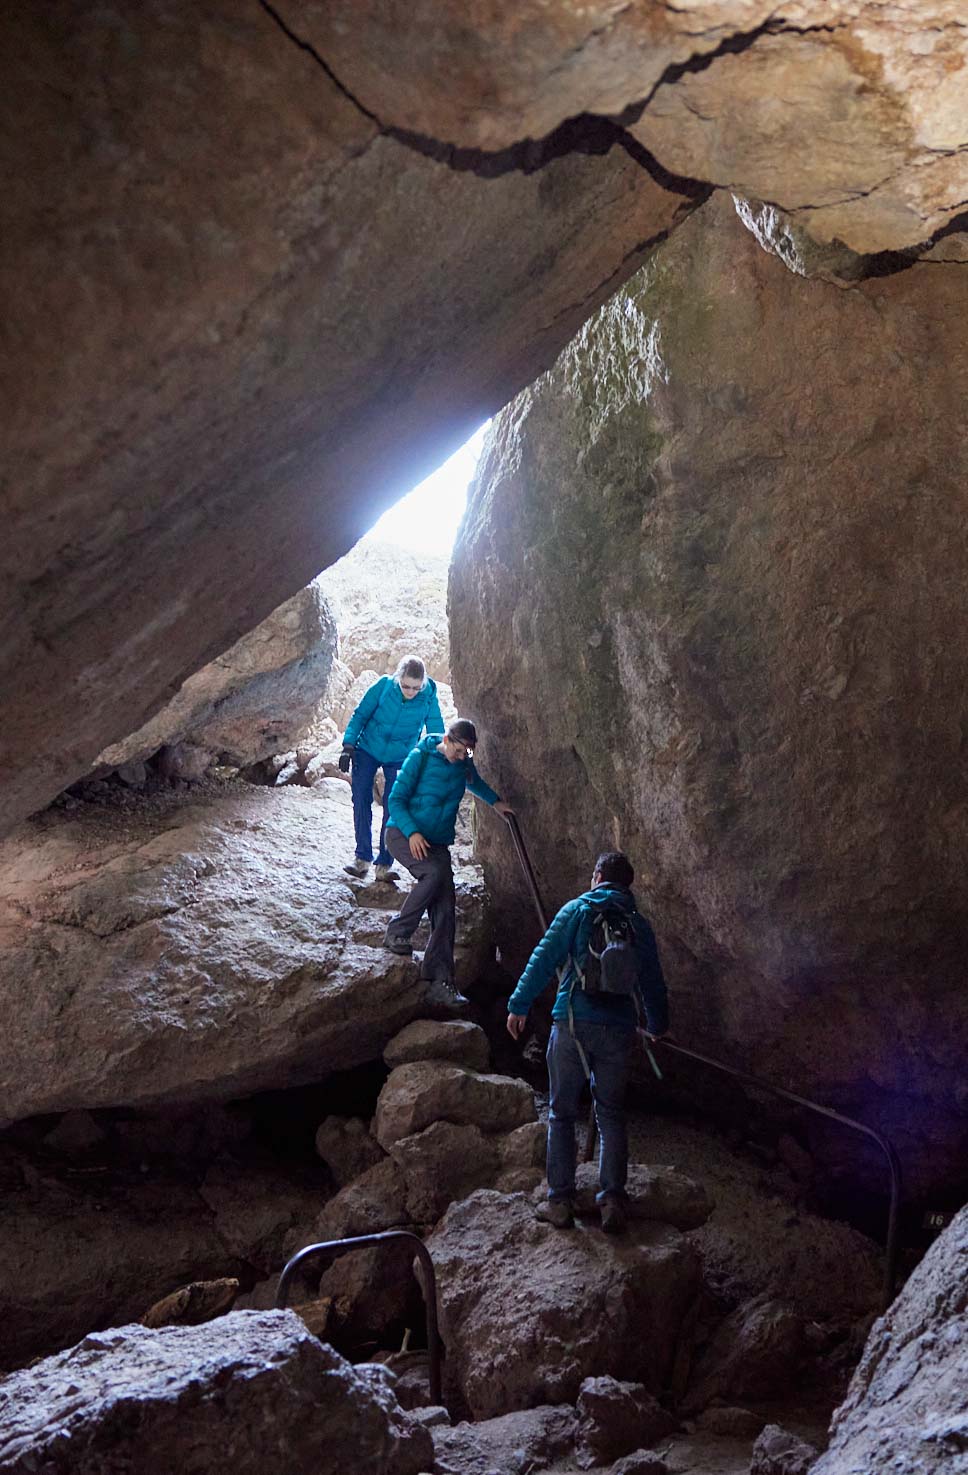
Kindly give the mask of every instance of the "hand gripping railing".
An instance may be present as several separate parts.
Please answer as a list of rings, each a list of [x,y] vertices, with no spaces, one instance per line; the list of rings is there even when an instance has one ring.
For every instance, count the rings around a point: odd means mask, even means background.
[[[733,1077],[746,1086],[771,1093],[861,1133],[875,1142],[886,1160],[890,1179],[888,1218],[885,1241],[885,1263],[882,1290],[883,1308],[887,1309],[894,1297],[898,1248],[897,1244],[901,1195],[901,1174],[899,1158],[890,1140],[869,1126],[810,1099],[740,1070],[730,1065],[666,1039],[660,1039],[652,1043]],[[504,816],[543,931],[548,929],[548,921],[532,866],[515,815]],[[593,1106],[586,1143],[586,1159],[590,1157],[594,1147],[595,1124]]]
[[[427,1318],[427,1333],[429,1364],[429,1379],[431,1400],[434,1405],[442,1405],[441,1366],[441,1350],[437,1316],[437,1298],[436,1277],[432,1259],[426,1246],[418,1236],[409,1231],[391,1230],[374,1234],[313,1244],[305,1247],[289,1259],[280,1276],[276,1292],[275,1307],[284,1310],[288,1304],[289,1286],[296,1271],[308,1258],[321,1254],[334,1255],[346,1250],[368,1246],[395,1240],[409,1240],[426,1273],[425,1301]]]

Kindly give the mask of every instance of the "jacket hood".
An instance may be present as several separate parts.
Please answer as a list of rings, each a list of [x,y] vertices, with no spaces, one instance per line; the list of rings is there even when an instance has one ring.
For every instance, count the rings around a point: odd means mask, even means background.
[[[579,899],[583,902],[592,906],[606,906],[631,913],[637,910],[634,895],[629,888],[612,883],[603,883],[598,886],[583,893]]]
[[[425,751],[435,751],[439,744],[443,734],[429,734],[422,738],[417,745],[418,750]]]

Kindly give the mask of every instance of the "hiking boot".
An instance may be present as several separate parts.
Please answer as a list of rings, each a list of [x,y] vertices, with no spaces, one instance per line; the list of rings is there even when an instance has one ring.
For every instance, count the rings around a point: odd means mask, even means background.
[[[624,1204],[619,1198],[610,1194],[600,1205],[601,1225],[603,1232],[613,1235],[619,1235],[625,1233],[628,1227],[628,1215]]]
[[[570,1200],[546,1200],[538,1205],[535,1211],[536,1218],[540,1221],[558,1229],[566,1229],[574,1226],[574,1206]]]
[[[370,862],[359,857],[355,857],[352,863],[346,864],[343,868],[345,872],[357,878],[362,878],[367,874]]]
[[[461,1008],[470,1006],[470,1000],[460,992],[454,982],[446,979],[430,979],[422,977],[421,981],[427,985],[428,997],[432,1002],[435,998],[446,1005]]]
[[[377,864],[375,867],[375,878],[377,882],[392,883],[399,879],[399,873],[394,869],[392,865],[385,865]]]
[[[395,954],[407,957],[411,957],[413,952],[412,944],[408,939],[392,936],[389,931],[385,935],[383,942],[383,947]]]

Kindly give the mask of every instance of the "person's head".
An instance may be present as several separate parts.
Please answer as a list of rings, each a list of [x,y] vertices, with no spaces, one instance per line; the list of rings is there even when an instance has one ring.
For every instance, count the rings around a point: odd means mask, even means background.
[[[462,761],[470,755],[476,745],[477,739],[476,728],[470,720],[458,719],[450,723],[442,741],[444,755],[451,763]]]
[[[407,657],[400,661],[393,675],[393,679],[398,685],[405,700],[411,700],[426,686],[426,671],[423,661],[414,657]]]
[[[630,888],[634,880],[634,869],[626,854],[615,851],[600,854],[595,863],[592,880],[592,886],[609,883]]]

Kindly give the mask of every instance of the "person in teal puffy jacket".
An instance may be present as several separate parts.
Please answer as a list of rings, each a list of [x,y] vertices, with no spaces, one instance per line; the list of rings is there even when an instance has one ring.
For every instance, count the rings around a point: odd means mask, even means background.
[[[585,1078],[589,1075],[601,1141],[598,1200],[603,1230],[619,1234],[626,1225],[628,1150],[624,1098],[638,1019],[645,1020],[646,1034],[655,1040],[667,1033],[669,1021],[667,991],[653,929],[638,911],[631,888],[635,873],[627,856],[617,851],[598,856],[589,889],[560,908],[531,957],[508,1003],[507,1029],[514,1039],[521,1038],[530,1006],[555,977],[558,983],[547,1055],[550,1089],[547,1153],[548,1201],[537,1209],[538,1218],[559,1229],[573,1226],[576,1182],[575,1130]],[[585,990],[583,982],[597,916],[625,918],[634,941],[633,963],[636,973],[633,994],[623,996]]]
[[[417,881],[397,915],[388,924],[384,945],[396,954],[412,955],[411,938],[426,910],[429,915],[431,931],[421,966],[421,977],[455,991],[457,1002],[466,1002],[455,988],[454,946],[456,923],[455,887],[449,846],[454,842],[457,811],[466,789],[505,815],[514,812],[478,774],[470,753],[478,740],[474,724],[464,719],[452,722],[443,736],[428,734],[407,757],[390,794],[386,843],[391,855],[409,870]]]
[[[424,662],[411,656],[401,661],[392,676],[383,676],[369,688],[355,710],[345,732],[339,766],[344,773],[352,767],[352,789],[355,835],[355,858],[343,868],[355,877],[365,877],[372,859],[372,811],[374,779],[380,766],[384,773],[383,812],[375,872],[377,881],[392,881],[398,875],[392,868],[393,858],[386,846],[389,795],[405,758],[425,730],[436,733],[444,730],[435,682],[426,675]]]

